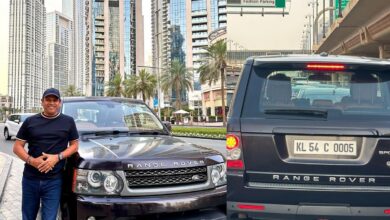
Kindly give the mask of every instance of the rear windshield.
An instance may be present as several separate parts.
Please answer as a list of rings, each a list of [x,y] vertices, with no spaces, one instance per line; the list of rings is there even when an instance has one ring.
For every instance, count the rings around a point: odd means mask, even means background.
[[[389,71],[372,71],[363,69],[338,71],[320,70],[290,69],[254,68],[249,81],[242,116],[244,117],[301,118],[318,118],[322,120],[345,119],[383,118],[389,120],[390,113],[389,90]]]

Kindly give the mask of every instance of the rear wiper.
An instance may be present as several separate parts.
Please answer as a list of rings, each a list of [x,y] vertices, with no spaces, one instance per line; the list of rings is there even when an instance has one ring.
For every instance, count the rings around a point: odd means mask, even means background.
[[[317,110],[301,109],[267,109],[263,112],[266,114],[279,115],[291,115],[308,116],[319,117],[323,118],[327,118],[328,112],[327,110],[321,110],[315,109]]]

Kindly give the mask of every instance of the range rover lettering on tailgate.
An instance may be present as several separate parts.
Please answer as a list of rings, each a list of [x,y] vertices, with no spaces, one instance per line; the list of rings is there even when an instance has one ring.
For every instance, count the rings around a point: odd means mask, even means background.
[[[216,207],[224,211],[226,203],[226,166],[224,157],[219,153],[213,150],[184,142],[171,136],[168,126],[164,126],[149,108],[141,101],[119,98],[88,97],[68,98],[63,99],[62,112],[73,117],[80,134],[79,154],[69,160],[65,174],[65,181],[63,193],[62,212],[63,219],[74,220],[96,219],[100,220],[113,219],[132,219],[140,215],[160,214],[205,209]]]
[[[249,58],[244,66],[229,115],[227,141],[227,172],[228,180],[227,209],[228,219],[390,219],[390,62],[386,60],[321,54],[310,56],[289,56],[255,57]]]

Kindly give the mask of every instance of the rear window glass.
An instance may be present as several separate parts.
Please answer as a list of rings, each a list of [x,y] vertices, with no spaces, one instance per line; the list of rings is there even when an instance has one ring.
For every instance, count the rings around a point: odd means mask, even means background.
[[[243,117],[304,117],[315,117],[331,119],[342,119],[364,115],[379,117],[386,117],[390,116],[389,87],[389,73],[385,72],[361,70],[355,71],[329,71],[289,69],[285,70],[254,68],[248,83],[248,87],[243,110]]]

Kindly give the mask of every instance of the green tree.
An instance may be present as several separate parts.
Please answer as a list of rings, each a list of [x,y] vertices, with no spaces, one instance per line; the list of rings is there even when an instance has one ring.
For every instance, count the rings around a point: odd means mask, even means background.
[[[124,96],[127,97],[133,97],[140,93],[141,93],[143,101],[145,102],[148,98],[152,97],[154,93],[156,87],[157,81],[156,77],[148,72],[144,69],[142,69],[141,71],[140,69],[138,76],[136,75],[132,75],[129,79],[125,80],[125,85]]]
[[[66,89],[64,93],[64,96],[70,97],[73,96],[82,96],[82,94],[78,91],[77,90],[75,86],[73,85],[69,85]]]
[[[122,78],[120,74],[116,73],[113,78],[108,82],[106,86],[108,87],[106,93],[107,96],[116,97],[120,97],[124,92],[124,87],[122,82]]]
[[[198,71],[200,75],[200,82],[203,84],[207,82],[210,85],[219,81],[220,79],[221,87],[222,108],[223,122],[223,126],[226,126],[225,102],[225,69],[227,65],[227,60],[226,62],[227,54],[227,49],[225,40],[220,40],[215,43],[211,45],[206,48],[207,54],[207,58],[203,64],[199,67]]]
[[[171,65],[171,67],[169,71],[161,77],[161,86],[163,90],[167,93],[173,88],[175,90],[176,98],[176,108],[177,110],[181,109],[181,93],[183,90],[188,91],[188,90],[192,90],[192,77],[191,73],[188,68],[186,68],[184,64],[180,63],[178,60],[174,60]]]

